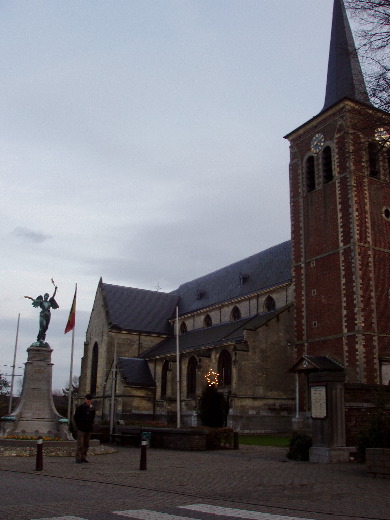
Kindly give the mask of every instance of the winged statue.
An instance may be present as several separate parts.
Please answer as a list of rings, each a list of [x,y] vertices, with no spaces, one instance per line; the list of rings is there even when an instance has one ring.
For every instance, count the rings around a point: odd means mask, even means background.
[[[55,285],[53,279],[52,282],[55,288],[53,295],[51,296],[47,293],[44,294],[44,296],[40,295],[36,298],[33,298],[29,296],[23,296],[26,298],[32,300],[32,306],[41,309],[39,319],[39,330],[37,338],[37,342],[41,344],[45,342],[46,337],[46,333],[48,329],[50,323],[51,315],[51,309],[58,309],[59,306],[55,299],[56,294],[58,287]]]

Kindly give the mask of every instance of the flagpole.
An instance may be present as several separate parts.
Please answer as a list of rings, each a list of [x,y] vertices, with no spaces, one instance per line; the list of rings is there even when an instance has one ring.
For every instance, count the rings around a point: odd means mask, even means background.
[[[70,366],[69,387],[68,394],[68,417],[67,415],[68,423],[68,430],[70,430],[71,421],[72,403],[72,392],[73,384],[72,386],[73,372],[73,366],[74,348],[75,326],[75,321],[72,330],[71,355],[70,364]],[[75,294],[74,299],[76,298],[77,290],[77,282],[75,285]],[[72,302],[72,308],[74,303],[76,302]],[[73,308],[71,311],[72,312]]]
[[[18,337],[20,320],[20,312],[18,315],[17,327],[15,343],[14,351],[14,355],[12,369],[11,387],[10,389],[9,410],[9,414],[11,414],[12,410],[13,389],[14,387],[15,370],[16,366],[16,357],[18,341]]]
[[[179,343],[179,327],[178,310],[178,306],[176,306],[176,371],[177,405],[177,428],[181,428],[181,409],[180,388],[180,366]]]
[[[74,344],[75,326],[72,330],[72,335],[71,352],[70,371],[69,382],[68,403],[68,430],[70,427],[71,422],[72,400],[72,392],[73,384],[72,386],[73,372],[73,362],[74,348]]]
[[[111,399],[110,422],[110,436],[113,434],[114,422],[115,395],[116,385],[116,379],[117,347],[117,332],[115,332],[114,335],[114,355],[112,369],[112,378]]]

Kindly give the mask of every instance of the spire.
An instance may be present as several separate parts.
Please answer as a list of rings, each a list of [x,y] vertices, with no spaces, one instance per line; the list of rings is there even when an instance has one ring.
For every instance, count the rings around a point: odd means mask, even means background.
[[[345,97],[365,103],[370,105],[370,102],[358,57],[352,33],[343,0],[334,0],[332,27],[328,66],[327,81],[324,110]]]

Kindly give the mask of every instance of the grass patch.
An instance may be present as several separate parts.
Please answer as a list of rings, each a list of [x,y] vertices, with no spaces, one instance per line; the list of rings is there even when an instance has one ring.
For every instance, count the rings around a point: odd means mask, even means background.
[[[239,444],[244,445],[264,446],[283,447],[289,447],[290,436],[274,436],[252,435],[239,435]]]

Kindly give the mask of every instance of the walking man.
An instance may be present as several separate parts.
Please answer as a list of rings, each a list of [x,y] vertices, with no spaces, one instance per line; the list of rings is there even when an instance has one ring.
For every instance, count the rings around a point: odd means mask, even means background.
[[[92,401],[92,394],[86,394],[84,403],[78,406],[75,411],[74,420],[78,431],[77,434],[76,463],[87,463],[88,461],[86,458],[89,446],[89,444],[95,416],[95,409],[91,403]]]

